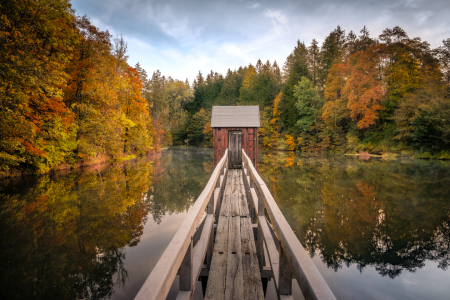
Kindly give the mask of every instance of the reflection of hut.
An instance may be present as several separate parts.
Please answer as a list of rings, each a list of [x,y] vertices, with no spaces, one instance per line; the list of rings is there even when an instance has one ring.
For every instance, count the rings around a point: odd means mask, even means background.
[[[222,157],[226,149],[229,148],[229,168],[241,168],[242,163],[241,148],[245,151],[257,169],[258,143],[258,129],[260,126],[259,106],[212,106],[211,128],[213,128],[214,168]]]

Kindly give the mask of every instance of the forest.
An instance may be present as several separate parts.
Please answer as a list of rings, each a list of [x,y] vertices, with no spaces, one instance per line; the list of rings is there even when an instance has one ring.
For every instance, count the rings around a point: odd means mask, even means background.
[[[10,176],[20,173],[45,173],[53,169],[73,167],[114,159],[119,160],[147,154],[171,145],[211,146],[212,131],[209,125],[212,105],[259,105],[261,115],[260,142],[262,147],[274,150],[318,151],[340,153],[363,151],[376,154],[399,153],[428,158],[450,159],[450,39],[444,40],[442,46],[434,49],[419,38],[410,38],[401,27],[387,28],[377,38],[371,37],[365,25],[358,35],[351,31],[347,33],[339,26],[327,35],[321,45],[314,39],[308,46],[300,40],[281,67],[275,62],[258,62],[221,74],[212,71],[205,76],[200,71],[192,84],[163,75],[158,69],[150,75],[138,64],[131,66],[128,61],[126,40],[95,27],[87,16],[78,16],[67,0],[11,0],[1,3],[0,36],[0,176]]]
[[[277,62],[257,62],[233,71],[229,70],[225,76],[212,72],[205,77],[200,72],[193,84],[193,99],[185,106],[186,118],[184,129],[173,133],[173,142],[211,146],[211,131],[208,124],[212,105],[259,105],[261,114],[260,143],[264,148],[284,150],[319,151],[339,153],[363,151],[375,154],[400,153],[426,158],[450,159],[450,39],[444,40],[442,46],[432,49],[428,43],[418,38],[410,38],[404,30],[399,27],[385,29],[378,38],[371,38],[365,25],[358,35],[351,31],[347,33],[339,25],[325,39],[321,46],[314,38],[309,46],[299,41],[280,69]]]

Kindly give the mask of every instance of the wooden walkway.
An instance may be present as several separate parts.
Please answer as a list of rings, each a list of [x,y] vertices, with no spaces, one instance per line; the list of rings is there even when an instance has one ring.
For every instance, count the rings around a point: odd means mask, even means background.
[[[293,279],[298,284],[305,299],[335,300],[335,297],[284,217],[275,200],[246,153],[242,151],[242,164],[240,169],[229,169],[229,157],[227,149],[214,171],[204,189],[190,209],[180,227],[136,296],[134,300],[162,300],[166,298],[174,280],[178,274],[179,288],[177,300],[192,299],[198,280],[202,281],[205,299],[265,299],[263,286],[267,286],[267,280],[272,280],[279,300],[293,299],[292,292]]]
[[[228,173],[219,216],[216,236],[206,292],[205,299],[264,299],[264,295],[255,244],[248,202],[245,191],[241,169],[231,169]]]

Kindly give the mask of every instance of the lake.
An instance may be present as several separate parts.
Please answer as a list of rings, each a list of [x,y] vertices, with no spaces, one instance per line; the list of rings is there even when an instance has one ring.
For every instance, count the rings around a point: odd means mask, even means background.
[[[136,294],[177,230],[188,210],[202,190],[213,170],[212,149],[170,148],[152,157],[41,176],[4,180],[0,185],[0,224],[1,228],[0,255],[1,280],[0,293],[2,299],[132,299]],[[450,273],[448,269],[450,256],[450,163],[443,161],[428,161],[405,158],[389,159],[371,158],[367,160],[341,155],[318,155],[282,152],[263,153],[259,156],[259,171],[294,231],[338,299],[447,299],[450,292]],[[275,299],[273,284],[269,283],[266,299]],[[174,299],[178,288],[176,279],[167,298]],[[198,285],[194,299],[202,299],[201,289]],[[294,298],[301,298],[299,290],[294,288]]]

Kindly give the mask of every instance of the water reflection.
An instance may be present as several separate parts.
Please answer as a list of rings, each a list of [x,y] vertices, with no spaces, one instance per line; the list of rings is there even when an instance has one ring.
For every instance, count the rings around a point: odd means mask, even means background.
[[[408,159],[385,160],[372,158],[366,162],[353,157],[321,156],[297,156],[292,153],[264,154],[260,169],[261,175],[271,190],[280,207],[300,240],[312,257],[318,252],[324,264],[337,271],[344,265],[356,264],[361,273],[368,266],[374,267],[380,275],[395,278],[405,270],[412,272],[423,267],[427,260],[436,261],[440,270],[447,270],[450,259],[450,166],[449,162],[415,161]]]
[[[149,190],[147,195],[150,200],[149,207],[149,211],[152,215],[155,221],[159,224],[165,213],[173,214],[187,210],[193,204],[204,187],[209,178],[207,175],[212,173],[213,169],[213,163],[210,149],[180,148],[172,148],[159,159],[155,163],[155,175],[153,179],[153,185]]]
[[[155,157],[91,168],[65,174],[49,175],[17,181],[12,180],[3,182],[0,188],[0,226],[1,230],[0,247],[0,294],[2,299],[103,299],[111,297],[117,288],[122,288],[130,280],[125,265],[126,248],[139,246],[147,218],[152,217],[159,224],[164,215],[185,211],[190,207],[203,188],[212,170],[212,160],[210,151],[174,149],[165,152]],[[134,278],[135,282],[144,278]],[[143,275],[148,276],[149,270]]]

